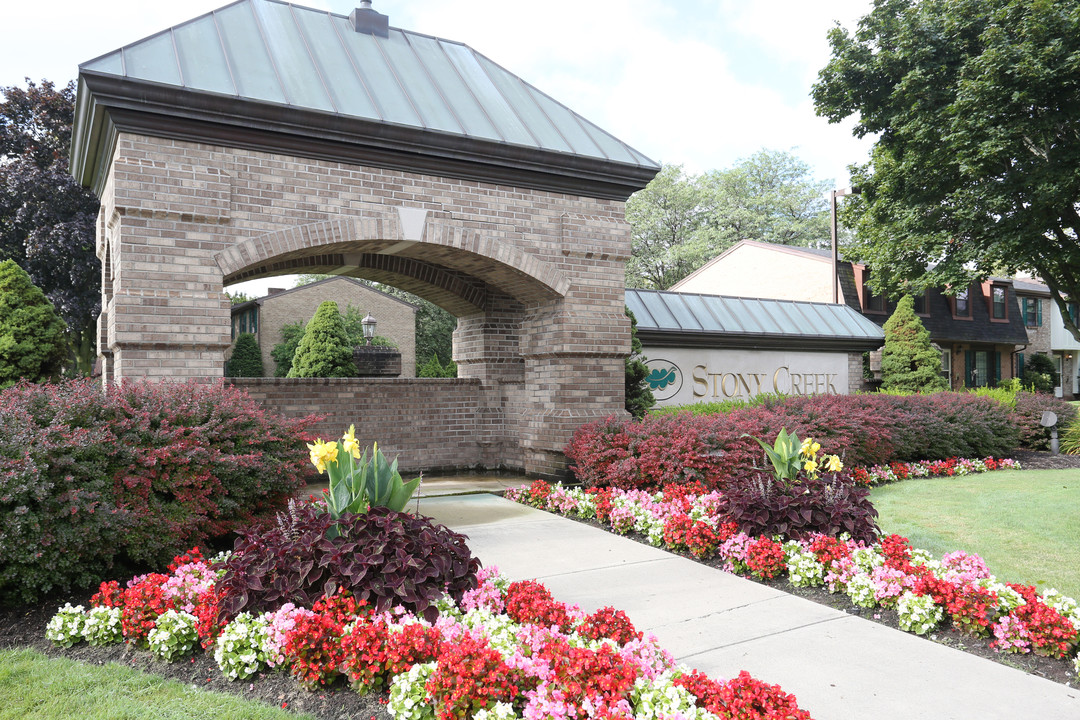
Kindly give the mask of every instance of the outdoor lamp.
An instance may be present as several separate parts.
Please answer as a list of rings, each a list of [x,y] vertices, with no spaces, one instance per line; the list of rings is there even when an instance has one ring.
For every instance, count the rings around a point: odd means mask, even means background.
[[[860,187],[855,186],[833,190],[829,192],[830,200],[831,220],[832,282],[833,287],[832,302],[836,305],[839,301],[838,253],[837,230],[837,198],[861,193]]]
[[[371,345],[372,339],[374,337],[377,324],[376,319],[368,313],[361,321],[363,335],[366,341],[367,345]]]

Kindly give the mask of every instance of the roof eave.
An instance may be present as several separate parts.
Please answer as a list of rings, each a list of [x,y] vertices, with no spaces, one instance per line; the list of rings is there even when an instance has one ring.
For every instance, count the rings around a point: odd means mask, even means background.
[[[879,349],[884,343],[884,338],[817,336],[803,336],[729,333],[700,332],[681,330],[664,330],[644,329],[638,326],[637,334],[643,345],[654,347],[675,347],[725,349],[748,349],[791,350],[796,342],[798,351],[838,351],[865,352]]]
[[[538,149],[317,111],[254,101],[82,70],[79,77],[80,99],[72,145],[72,175],[99,194],[118,131],[276,153],[285,152],[308,158],[352,163],[605,199],[623,200],[648,184],[660,167],[640,165]]]

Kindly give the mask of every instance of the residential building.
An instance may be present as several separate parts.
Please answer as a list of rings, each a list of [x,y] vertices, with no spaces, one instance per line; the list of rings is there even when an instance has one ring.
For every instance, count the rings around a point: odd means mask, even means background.
[[[1023,351],[1029,341],[1012,279],[995,278],[950,295],[934,288],[915,298],[915,309],[935,344],[942,350],[942,364],[953,388],[993,385],[1017,374],[1018,353]],[[832,252],[824,249],[807,248],[750,241],[741,241],[672,287],[673,291],[821,302],[831,302],[833,291]],[[896,305],[873,293],[869,283],[871,270],[861,263],[842,261],[837,269],[840,301],[883,327]],[[876,356],[870,366],[876,371],[880,369]]]
[[[1080,343],[1066,330],[1060,310],[1051,298],[1049,288],[1036,280],[1015,279],[1014,284],[1028,335],[1028,344],[1018,355],[1018,375],[1022,375],[1025,362],[1032,355],[1038,353],[1049,355],[1054,361],[1060,380],[1060,395],[1068,399],[1080,398]],[[1078,316],[1078,304],[1070,301],[1068,307],[1075,324]]]
[[[415,305],[378,290],[351,277],[337,276],[291,289],[271,289],[267,296],[232,306],[232,340],[245,331],[255,334],[262,356],[264,371],[267,376],[275,376],[276,364],[271,355],[274,346],[281,342],[283,326],[293,323],[308,323],[321,303],[328,300],[336,301],[342,313],[351,305],[365,315],[370,314],[377,322],[376,333],[394,342],[401,353],[402,377],[415,377],[416,356],[415,347]]]

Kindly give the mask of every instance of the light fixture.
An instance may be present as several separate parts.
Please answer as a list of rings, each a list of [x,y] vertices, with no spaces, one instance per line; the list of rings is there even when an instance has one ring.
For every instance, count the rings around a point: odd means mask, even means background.
[[[362,329],[367,345],[371,345],[377,324],[375,318],[368,313],[361,321]]]
[[[831,229],[832,273],[832,304],[839,304],[838,248],[837,215],[837,198],[860,193],[861,189],[855,185],[830,191]]]

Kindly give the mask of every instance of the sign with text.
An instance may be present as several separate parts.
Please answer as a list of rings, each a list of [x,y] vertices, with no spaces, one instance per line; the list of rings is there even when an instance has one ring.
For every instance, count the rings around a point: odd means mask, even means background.
[[[848,390],[848,357],[846,352],[812,352],[729,349],[645,348],[643,352],[650,371],[647,381],[659,405],[677,405],[738,399],[745,400],[761,393],[776,393],[802,395],[829,394],[846,394]]]

